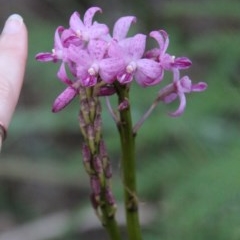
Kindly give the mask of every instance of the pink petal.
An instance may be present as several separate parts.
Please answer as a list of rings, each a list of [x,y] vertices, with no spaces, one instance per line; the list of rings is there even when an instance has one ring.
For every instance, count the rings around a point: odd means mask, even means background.
[[[183,92],[187,93],[191,92],[192,88],[192,82],[188,76],[186,76],[182,77],[177,83],[176,81],[177,91],[179,92]]]
[[[113,31],[113,38],[119,41],[125,38],[126,37],[128,32],[131,25],[131,24],[136,22],[136,17],[132,16],[126,16],[118,19],[114,26]]]
[[[153,85],[154,85],[154,80],[146,76],[146,75],[139,71],[137,71],[134,76],[135,78],[135,79],[139,85],[143,87],[147,87]]]
[[[35,59],[39,61],[44,62],[52,61],[56,60],[53,56],[53,54],[48,52],[44,52],[46,53],[40,53],[35,56]]]
[[[89,30],[88,35],[89,33],[89,38],[92,39],[100,38],[101,37],[106,35],[107,33],[108,35],[109,30],[107,26],[108,25],[102,24],[100,24],[95,22],[91,27]]]
[[[175,93],[176,89],[176,88],[172,82],[171,84],[169,84],[163,88],[158,92],[158,98],[159,102],[160,100],[166,103],[169,103],[176,99],[177,96],[179,96]]]
[[[135,79],[140,86],[145,87],[152,86],[158,84],[162,79],[162,75],[161,75],[157,78],[156,79],[152,78],[151,78],[147,76],[142,72],[141,71],[137,71],[135,74]]]
[[[109,44],[108,53],[109,57],[116,58],[121,58],[123,57],[125,53],[122,46],[120,46],[118,42],[113,40],[113,42],[112,40]]]
[[[76,63],[78,65],[85,65],[83,66],[89,65],[92,61],[87,51],[82,49],[82,48],[77,46],[71,45],[68,49],[68,58],[72,61]]]
[[[88,45],[88,50],[91,57],[95,60],[101,60],[104,56],[106,53],[108,45],[107,42],[106,42],[102,40],[91,40]]]
[[[156,61],[149,59],[141,59],[137,61],[137,67],[138,71],[140,71],[145,75],[150,78],[156,79],[157,78],[161,75],[162,75],[163,70],[161,66]]]
[[[159,59],[160,50],[158,48],[154,48],[154,49],[149,50],[145,52],[144,57],[145,58],[151,59],[156,61],[160,60]]]
[[[136,34],[134,37],[128,38],[121,41],[120,44],[126,52],[127,55],[134,60],[135,59],[139,59],[143,56],[145,49],[146,39],[146,35],[140,34]]]
[[[150,36],[152,37],[158,42],[161,53],[161,55],[165,54],[166,51],[168,47],[169,43],[169,38],[167,32],[163,31],[165,30],[162,30],[158,31],[154,31],[150,32]]]
[[[200,92],[206,90],[207,86],[208,87],[207,83],[203,82],[200,82],[196,84],[193,84],[191,90],[195,92]]]
[[[178,108],[175,112],[169,113],[169,115],[173,117],[177,117],[181,115],[183,114],[181,113],[183,113],[186,106],[186,98],[184,94],[185,93],[179,93],[178,96],[179,96],[180,104]]]
[[[124,63],[123,59],[119,58],[106,58],[108,59],[104,59],[99,63],[100,67],[99,74],[103,81],[104,81],[108,83],[112,83],[116,80],[116,76],[121,72],[123,71],[125,67],[125,63]]]
[[[78,46],[82,45],[83,47],[83,41],[78,37],[74,33],[71,29],[65,29],[62,33],[61,37],[63,45],[63,47],[68,48],[70,45],[71,44]]]
[[[148,59],[141,59],[137,61],[137,70],[135,74],[135,78],[136,80],[140,85],[144,87],[148,86],[152,86],[158,84],[163,78],[164,71],[163,70],[161,66],[156,62],[152,60]]]
[[[133,43],[132,49],[129,51],[131,52],[133,57],[138,59],[142,57],[144,53],[146,45],[146,35],[142,34],[138,34],[134,36],[133,39],[132,43]]]
[[[180,69],[185,69],[189,68],[192,64],[191,60],[189,58],[185,57],[177,57],[176,59],[175,57],[174,63],[171,65],[174,67],[176,67]]]
[[[178,96],[176,93],[169,93],[171,94],[167,95],[163,98],[162,97],[162,101],[166,103],[167,104],[168,104],[174,101]]]
[[[84,24],[86,27],[90,27],[92,25],[92,21],[94,16],[96,13],[96,12],[100,11],[98,12],[102,12],[101,8],[97,7],[92,7],[88,9],[85,13],[83,20]]]
[[[117,75],[117,79],[121,84],[125,84],[130,83],[133,79],[133,73],[130,73],[125,72],[121,73]]]
[[[67,106],[74,98],[77,94],[78,93],[75,89],[71,87],[67,87],[56,99],[54,102],[52,109],[52,112],[56,113],[57,112],[58,112]]]
[[[71,29],[76,33],[76,32],[85,28],[85,27],[81,19],[80,18],[80,14],[77,12],[75,12],[71,15],[69,24]]]
[[[60,32],[61,34],[64,30],[64,27],[60,26],[56,29],[54,39],[54,48],[55,50],[62,49],[63,47],[62,41],[60,36]]]
[[[81,82],[84,87],[90,87],[96,85],[97,81],[97,77],[95,76],[88,75],[85,79],[84,77]]]
[[[176,70],[176,67],[173,66],[174,62],[174,57],[169,54],[165,53],[165,54],[159,56],[159,62],[162,67],[166,70],[170,71],[174,69],[175,68]]]
[[[71,85],[72,83],[72,82],[67,76],[67,74],[65,68],[65,64],[61,64],[60,68],[57,74],[58,78],[64,83],[68,85]]]

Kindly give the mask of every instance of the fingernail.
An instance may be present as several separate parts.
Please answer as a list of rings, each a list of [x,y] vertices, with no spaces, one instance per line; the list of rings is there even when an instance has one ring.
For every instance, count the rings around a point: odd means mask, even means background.
[[[17,14],[12,14],[14,15],[8,16],[10,17],[6,20],[4,28],[2,33],[5,34],[14,34],[18,32],[20,31],[18,30],[20,30],[23,23],[23,18],[21,16]]]

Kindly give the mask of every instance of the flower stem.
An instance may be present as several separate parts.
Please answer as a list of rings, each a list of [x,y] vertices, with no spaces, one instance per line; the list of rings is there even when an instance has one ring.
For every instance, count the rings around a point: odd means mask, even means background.
[[[132,119],[130,105],[124,109],[120,110],[120,121],[118,125],[118,129],[120,134],[121,141],[122,159],[122,169],[124,189],[124,200],[126,216],[128,237],[131,240],[142,240],[141,231],[139,220],[138,206],[137,191],[136,178],[135,155],[135,135],[133,134]],[[115,86],[117,90],[118,98],[120,104],[127,99],[129,101],[129,88],[125,85],[116,84]]]
[[[101,209],[103,216],[104,226],[106,230],[108,233],[110,239],[113,240],[121,240],[120,231],[119,232],[119,227],[114,216],[115,215],[110,216],[109,213],[111,210],[104,207],[101,207]]]
[[[110,181],[112,176],[111,171],[111,167],[107,152],[102,135],[101,106],[98,97],[93,95],[94,89],[92,88],[82,88],[79,89],[80,94],[80,104],[79,121],[80,129],[84,138],[84,143],[82,148],[83,162],[85,169],[89,176],[91,189],[91,201],[96,214],[108,233],[111,240],[120,240],[121,238],[119,229],[115,217],[116,207],[115,200],[112,193]]]
[[[142,117],[136,124],[133,128],[133,133],[136,134],[139,129],[143,124],[145,121],[149,116],[155,108],[156,107],[158,103],[158,99],[157,98],[145,113]]]

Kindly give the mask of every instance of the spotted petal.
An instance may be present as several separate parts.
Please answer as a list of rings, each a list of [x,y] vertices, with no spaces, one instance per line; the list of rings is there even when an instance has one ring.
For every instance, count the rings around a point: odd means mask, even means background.
[[[90,27],[92,25],[92,21],[94,16],[96,13],[96,12],[100,11],[98,12],[102,12],[101,8],[97,7],[92,7],[88,9],[85,13],[83,20],[84,24],[86,27]]]
[[[94,39],[106,37],[107,33],[108,35],[109,30],[107,26],[107,25],[95,22],[94,23],[89,30],[88,35],[89,35],[89,39]]]
[[[91,40],[88,45],[88,50],[91,57],[95,60],[101,60],[104,56],[106,53],[108,45],[107,42],[106,42],[102,40]]]
[[[108,59],[104,59],[99,63],[100,65],[100,70],[99,72],[101,79],[107,83],[113,83],[116,79],[117,75],[123,71],[125,66],[123,59],[119,58],[106,58]]]
[[[133,37],[129,38],[123,40],[119,43],[129,57],[133,59],[140,59],[143,55],[145,50],[146,40],[146,35],[142,34],[137,34]]]
[[[113,30],[113,38],[119,41],[124,39],[127,35],[128,32],[131,25],[131,24],[136,22],[136,17],[132,16],[126,16],[118,19],[115,24]]]
[[[69,23],[70,27],[75,33],[79,31],[80,30],[84,29],[84,25],[81,19],[80,18],[80,14],[77,12],[75,12],[71,15]]]
[[[135,74],[135,78],[138,83],[142,86],[146,86],[155,85],[159,83],[162,80],[163,76],[163,70],[159,65],[158,63],[152,60],[148,59],[141,59],[137,61],[137,71]]]

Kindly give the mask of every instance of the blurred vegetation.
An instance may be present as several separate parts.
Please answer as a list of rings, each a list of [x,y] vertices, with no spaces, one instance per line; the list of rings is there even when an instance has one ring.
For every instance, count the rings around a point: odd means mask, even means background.
[[[73,11],[77,10],[82,14],[89,6],[97,5],[103,8],[103,15],[99,14],[95,17],[113,26],[115,20],[124,15],[136,15],[139,21],[133,28],[144,33],[157,29],[164,29],[170,34],[170,43],[169,52],[177,56],[188,56],[193,62],[192,68],[185,72],[194,81],[206,81],[209,86],[206,92],[187,96],[187,107],[184,115],[180,118],[169,118],[167,113],[177,105],[159,106],[140,130],[137,141],[139,198],[142,204],[153,206],[157,214],[154,220],[144,227],[144,239],[149,240],[161,239],[168,240],[182,239],[187,240],[240,240],[240,93],[240,2],[236,0],[178,0],[165,1],[149,0],[104,0],[100,1],[48,0],[34,1],[28,0],[10,1],[0,0],[0,22],[2,26],[7,16],[14,11],[23,15],[29,30],[29,55],[25,81],[19,104],[1,155],[0,170],[0,231],[9,231],[22,224],[30,222],[52,213],[67,209],[76,212],[80,212],[88,207],[88,180],[81,165],[80,146],[82,139],[79,133],[77,120],[78,104],[76,99],[68,108],[57,114],[51,114],[51,103],[64,87],[56,78],[57,65],[37,63],[34,59],[35,53],[52,50],[54,30],[59,25],[67,26],[69,17]],[[104,109],[104,132],[114,167],[115,177],[113,181],[114,190],[119,202],[121,202],[121,177],[119,173],[119,142],[116,136],[117,131],[108,112]],[[142,89],[135,85],[131,95],[134,108],[134,122],[138,119],[154,98],[158,88]],[[75,239],[100,239],[100,235],[82,234],[73,230],[70,224],[68,229],[56,240]]]

